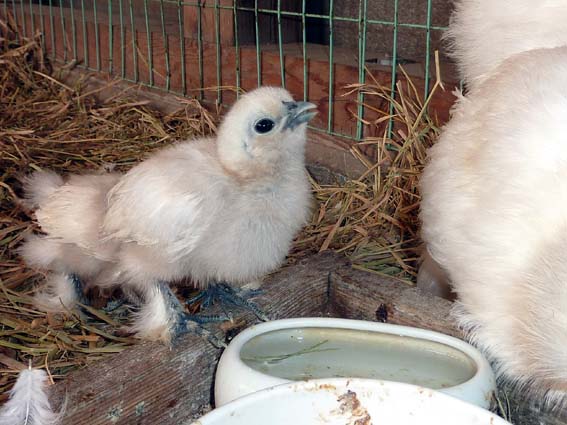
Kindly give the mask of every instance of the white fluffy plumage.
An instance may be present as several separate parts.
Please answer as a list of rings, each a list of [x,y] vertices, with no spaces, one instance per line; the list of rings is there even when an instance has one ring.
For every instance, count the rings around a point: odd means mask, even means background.
[[[52,410],[48,398],[46,390],[47,384],[47,376],[46,372],[40,369],[30,369],[21,370],[14,386],[10,391],[10,398],[0,410],[0,425],[55,425],[59,423],[61,415]]]
[[[502,62],[515,54],[535,49],[561,47],[567,44],[567,33],[564,22],[566,6],[564,0],[498,0],[454,0],[455,10],[451,18],[450,26],[444,37],[449,43],[451,52],[457,63],[462,78],[470,89],[491,75]]]
[[[29,264],[60,274],[75,274],[90,285],[101,286],[121,285],[127,292],[133,290],[141,294],[146,301],[133,327],[141,337],[169,341],[171,334],[171,319],[165,314],[167,306],[162,293],[154,287],[159,282],[171,282],[189,278],[202,287],[213,281],[225,281],[233,285],[241,286],[257,280],[280,265],[288,251],[293,238],[307,220],[309,210],[310,188],[304,165],[306,123],[313,115],[314,105],[304,102],[294,102],[289,93],[282,88],[262,87],[242,96],[223,119],[216,138],[182,142],[159,151],[124,175],[119,174],[71,176],[64,181],[52,173],[43,173],[43,178],[32,177],[27,187],[28,197],[37,207],[36,218],[46,236],[35,236],[24,243],[20,251]],[[60,276],[49,286],[47,298],[62,298],[46,304],[52,306],[74,300],[64,289],[73,290],[72,285]],[[49,300],[42,296],[42,304]]]
[[[421,179],[423,235],[430,255],[447,273],[459,300],[458,318],[473,340],[482,347],[495,362],[501,374],[533,391],[543,390],[548,398],[562,404],[567,400],[567,190],[567,34],[567,3],[563,1],[540,1],[537,5],[528,0],[460,0],[451,24],[450,37],[469,89],[466,97],[459,96],[450,122],[446,125],[438,142],[429,152],[430,161]]]

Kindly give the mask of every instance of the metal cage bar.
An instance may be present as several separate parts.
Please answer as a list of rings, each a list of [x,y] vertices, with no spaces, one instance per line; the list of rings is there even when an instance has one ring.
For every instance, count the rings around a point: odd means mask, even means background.
[[[182,90],[181,94],[184,95],[187,93],[186,82],[186,78],[185,55],[185,43],[183,23],[183,16],[182,12],[183,10],[180,0],[177,6],[179,31],[180,35],[180,46],[181,78]]]
[[[15,0],[13,0],[11,1],[12,5],[12,13],[14,18],[17,24],[18,20],[16,8],[16,4]],[[16,34],[16,40],[19,40],[19,37],[17,33]],[[53,0],[50,0],[50,5],[51,3],[51,1]],[[53,29],[53,26],[52,27]]]
[[[46,50],[45,33],[44,10],[44,4],[40,2],[38,9],[39,13],[40,25],[41,36],[40,34],[41,43],[41,46],[44,51]],[[7,10],[6,5],[6,1],[4,1],[4,11],[6,14]]]
[[[66,29],[64,16],[63,9],[63,0],[59,0],[60,17],[61,23],[62,36],[63,52],[63,59],[66,63],[67,59],[67,44]],[[22,15],[22,19],[25,23],[25,21]]]
[[[109,49],[108,54],[108,70],[109,74],[113,74],[113,68],[114,62],[113,64],[114,46],[114,30],[113,15],[112,0],[108,0],[108,31],[109,35],[108,46]]]
[[[281,0],[277,0],[277,21],[278,43],[278,47],[280,66],[280,73],[281,83],[282,87],[286,88],[285,73],[285,62],[283,50],[282,22]]]
[[[83,43],[83,52],[84,66],[88,68],[89,64],[88,45],[88,36],[86,24],[86,13],[84,0],[81,0],[81,15],[82,21]]]
[[[35,25],[34,18],[33,5],[32,0],[29,0],[29,5],[30,19],[30,23],[31,29],[30,27],[32,37],[35,37]],[[21,0],[23,5],[24,1],[22,0]]]
[[[93,16],[94,20],[95,42],[95,46],[96,66],[96,70],[99,71],[101,70],[101,61],[100,46],[99,27],[97,9],[97,0],[93,0]]]
[[[21,22],[22,34],[23,32],[24,37],[28,37],[27,31],[27,27],[25,18],[24,3],[22,0],[19,1],[20,5],[21,17],[22,17]]]
[[[393,39],[391,75],[391,98],[395,99],[397,76],[397,67],[398,57],[397,53],[398,35],[398,20],[399,2],[398,0],[394,0],[394,24]],[[389,109],[389,113],[391,117],[388,122],[388,137],[391,138],[393,133],[394,121],[392,117],[394,114],[394,102],[390,102]]]
[[[254,10],[253,8],[255,19],[255,30],[256,52],[257,76],[257,83],[259,87],[262,84],[261,65],[261,57],[259,29],[259,17],[258,0],[255,0],[254,3]]]
[[[235,74],[236,94],[237,100],[240,96],[241,86],[241,77],[240,72],[241,60],[241,56],[239,43],[238,26],[238,16],[237,1],[233,0],[233,9],[234,31],[235,57]]]
[[[164,4],[163,0],[160,0],[160,20],[162,36],[164,49],[164,53],[165,69],[166,73],[165,78],[165,89],[169,92],[171,81],[170,82],[171,75],[170,65],[169,48],[169,43],[168,36],[166,30],[165,18],[164,13]]]
[[[74,0],[70,0],[70,6],[71,24],[72,40],[73,60],[77,61],[78,59],[78,50],[76,34],[76,24],[75,15]]]
[[[119,0],[119,14],[120,36],[120,45],[121,67],[121,76],[124,80],[126,77],[126,70],[125,47],[125,32],[123,0]]]
[[[51,36],[52,56],[56,58],[56,48],[54,23],[53,4],[53,0],[49,0],[49,14],[50,22]]]
[[[303,100],[306,101],[308,97],[308,88],[309,90],[308,81],[308,69],[307,54],[306,43],[307,37],[306,32],[307,28],[306,23],[306,18],[305,14],[306,10],[306,0],[302,0],[302,14],[301,18],[302,32],[302,50],[303,72]]]
[[[220,15],[219,0],[215,0],[214,18],[215,30],[215,36],[216,44],[215,48],[216,60],[216,70],[217,92],[217,104],[222,104],[222,85],[221,64],[222,66],[221,57],[221,46],[220,23]]]
[[[367,19],[367,0],[360,0],[359,7],[359,50],[358,59],[359,63],[358,67],[359,75],[359,84],[364,84],[366,76],[365,60],[366,56]],[[357,113],[359,118],[364,117],[364,95],[363,91],[358,91],[358,99]],[[363,133],[363,124],[362,119],[357,119],[356,136],[357,139],[362,139]]]
[[[202,31],[202,5],[199,0],[198,7],[197,22],[198,32],[197,36],[198,46],[198,54],[199,76],[200,86],[199,95],[199,99],[202,100],[204,96],[203,92],[204,86],[204,71],[203,54]]]
[[[424,103],[427,98],[429,94],[430,88],[430,75],[431,43],[431,33],[432,11],[432,0],[428,0],[427,3],[426,28],[426,41],[425,64],[425,73],[424,78],[425,82],[424,93]]]
[[[154,76],[153,57],[152,40],[150,26],[148,8],[148,0],[143,0],[144,10],[144,17],[146,32],[147,53],[148,57],[147,59],[148,71],[148,78],[150,86],[154,87]]]
[[[138,59],[137,36],[137,32],[135,24],[134,15],[133,4],[133,0],[128,0],[129,4],[130,26],[131,26],[132,48],[133,72],[134,77],[133,78],[134,82],[139,82],[138,67]]]
[[[334,0],[329,0],[329,16],[328,20],[329,30],[329,74],[328,95],[329,103],[328,108],[328,112],[327,131],[331,132],[333,128],[334,99],[334,32],[333,34],[334,26],[334,22],[333,18],[334,12]]]

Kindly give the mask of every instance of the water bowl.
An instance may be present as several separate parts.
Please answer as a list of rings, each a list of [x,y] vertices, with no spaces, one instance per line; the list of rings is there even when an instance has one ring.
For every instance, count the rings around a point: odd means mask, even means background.
[[[238,398],[263,389],[295,381],[331,378],[355,378],[406,383],[442,392],[483,408],[489,407],[495,388],[495,378],[488,362],[477,349],[461,340],[436,332],[410,327],[364,321],[329,318],[298,318],[273,321],[253,326],[240,333],[229,345],[221,357],[217,370],[215,382],[215,405],[219,407]]]

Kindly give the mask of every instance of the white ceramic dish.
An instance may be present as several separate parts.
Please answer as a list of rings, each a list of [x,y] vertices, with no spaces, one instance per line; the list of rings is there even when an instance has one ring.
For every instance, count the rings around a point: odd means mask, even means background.
[[[439,392],[412,385],[387,381],[341,378],[288,383],[250,394],[212,411],[196,421],[193,425],[370,425],[502,425],[509,423],[486,410]]]
[[[495,388],[495,378],[489,364],[477,349],[461,340],[439,333],[416,328],[372,322],[330,318],[300,318],[272,321],[250,327],[237,336],[223,353],[218,366],[215,383],[215,405],[219,407],[242,396],[273,386],[296,381],[342,377],[384,380],[408,383],[434,389],[484,408],[488,408]]]

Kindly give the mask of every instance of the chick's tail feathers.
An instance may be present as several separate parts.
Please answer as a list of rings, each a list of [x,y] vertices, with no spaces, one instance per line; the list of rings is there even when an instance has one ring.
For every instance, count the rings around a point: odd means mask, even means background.
[[[24,186],[25,196],[24,201],[27,207],[31,209],[36,209],[49,198],[49,196],[64,184],[64,181],[62,177],[54,172],[42,170],[43,171],[36,171],[24,180]]]
[[[0,425],[55,425],[59,423],[62,415],[53,411],[49,402],[47,392],[47,376],[46,372],[40,369],[33,369],[29,368],[21,371],[15,384],[10,393],[10,397],[0,411]]]

